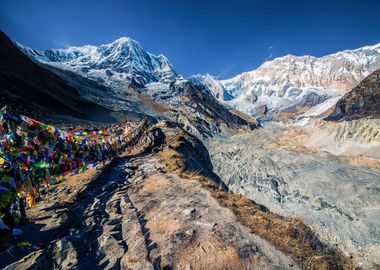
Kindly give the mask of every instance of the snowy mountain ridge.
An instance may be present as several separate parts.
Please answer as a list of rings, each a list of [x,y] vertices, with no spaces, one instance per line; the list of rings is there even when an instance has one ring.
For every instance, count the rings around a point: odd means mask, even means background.
[[[373,71],[380,67],[380,43],[373,46],[367,46],[353,50],[347,50],[322,57],[286,55],[264,63],[256,70],[245,72],[231,79],[223,80],[219,80],[215,78],[210,79],[210,75],[197,75],[190,78],[194,83],[203,84],[217,98],[223,101],[227,104],[237,109],[250,114],[257,115],[256,108],[263,106],[268,107],[269,112],[276,113],[287,108],[296,106],[301,103],[310,107],[314,106],[328,99],[338,97],[350,90]],[[225,99],[226,96],[231,98]]]
[[[83,76],[101,83],[112,86],[124,86],[126,81],[130,82],[133,79],[139,83],[143,84],[155,82],[162,82],[167,83],[175,80],[178,75],[165,56],[161,54],[157,56],[145,51],[138,42],[130,38],[123,37],[109,44],[97,46],[88,45],[81,47],[70,47],[66,49],[57,49],[37,50],[15,43],[25,54],[35,61],[62,69],[75,72]]]
[[[242,93],[233,88],[235,83],[240,81],[255,80],[272,81],[278,85],[288,82],[297,87],[311,87],[343,91],[346,92],[352,88],[352,82],[367,76],[380,65],[380,43],[376,45],[363,47],[355,50],[347,50],[333,54],[321,57],[316,57],[308,55],[304,56],[286,55],[264,63],[256,70],[245,72],[231,79],[221,81],[230,92]]]

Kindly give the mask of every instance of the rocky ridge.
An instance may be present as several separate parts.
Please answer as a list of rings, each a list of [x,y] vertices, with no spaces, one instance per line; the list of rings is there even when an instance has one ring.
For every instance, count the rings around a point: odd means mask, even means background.
[[[207,150],[197,138],[185,132],[204,138],[220,133],[231,136],[232,130],[252,130],[258,126],[256,120],[233,109],[234,102],[269,119],[281,111],[286,117],[301,114],[318,115],[350,85],[378,63],[378,45],[347,52],[322,62],[333,73],[344,74],[329,79],[318,77],[316,83],[310,76],[320,75],[319,58],[287,56],[275,64],[283,68],[263,68],[261,76],[273,71],[279,77],[267,79],[281,86],[275,89],[260,78],[258,84],[249,82],[255,75],[239,77],[236,90],[230,83],[230,93],[223,83],[210,76],[203,83],[202,76],[185,80],[163,62],[145,52],[129,39],[121,39],[113,43],[98,47],[87,46],[68,50],[36,51],[18,45],[42,67],[49,70],[77,89],[80,98],[115,111],[128,110],[138,117],[150,116],[154,119],[169,119],[181,127],[166,124],[152,131],[158,144],[149,147],[152,153],[134,158],[126,165],[127,159],[111,164],[115,171],[105,175],[100,186],[91,186],[89,199],[84,201],[86,217],[80,220],[76,231],[63,233],[68,239],[61,238],[47,250],[34,255],[53,265],[69,268],[74,264],[83,267],[100,265],[104,267],[171,267],[177,265],[202,269],[211,267],[213,262],[224,268],[243,268],[255,263],[265,268],[293,268],[295,261],[302,268],[354,268],[349,256],[361,267],[374,267],[380,263],[376,253],[379,237],[376,200],[379,175],[372,165],[364,167],[362,160],[339,156],[332,148],[308,145],[297,133],[308,132],[306,127],[287,130],[274,124],[249,134],[227,137],[218,137],[208,143],[215,170],[222,179],[214,173]],[[377,128],[366,129],[367,119],[358,121],[344,122],[337,130],[335,125],[323,124],[318,125],[331,139],[329,146],[339,143],[339,148],[346,143],[373,144],[375,155],[378,144]],[[180,198],[173,194],[175,190],[188,201],[189,189],[197,202],[206,197],[205,206],[194,213],[201,212],[200,216],[192,216],[194,205],[189,209],[185,202],[179,207],[185,209],[185,219],[172,215]],[[311,66],[310,74],[297,81],[295,77],[302,65]],[[137,228],[134,232],[137,238],[124,234],[123,226]],[[211,234],[215,238],[207,240],[210,245],[204,247],[200,240]],[[91,238],[91,243],[78,250],[75,245]],[[221,214],[222,218],[204,218],[212,211]],[[207,231],[198,222],[215,224]],[[207,257],[193,262],[189,254]],[[82,260],[83,254],[92,254],[95,260]],[[240,239],[250,239],[246,252]],[[258,202],[233,193],[225,193],[229,188]],[[156,216],[162,215],[173,222],[166,223]],[[289,70],[294,73],[292,79],[284,78]],[[233,214],[225,212],[216,206],[227,207]],[[167,204],[172,211],[168,214],[162,204]],[[219,102],[216,98],[230,99],[237,95],[233,100]],[[247,228],[259,238],[248,236]],[[187,243],[192,247],[188,251],[181,243]],[[168,235],[176,244],[165,242]],[[344,154],[352,153],[353,149],[350,145]],[[238,93],[244,87],[252,92]],[[221,246],[227,246],[228,252],[221,252]],[[338,58],[337,66],[328,66]],[[116,193],[106,194],[107,187]],[[126,174],[131,180],[123,183]],[[129,245],[138,252],[129,252]],[[230,229],[223,227],[225,219]],[[249,90],[254,84],[257,92]],[[331,91],[323,87],[337,87]],[[104,183],[107,179],[111,181],[110,186]],[[350,194],[344,199],[338,195]],[[173,198],[172,205],[166,198]],[[277,261],[269,254],[276,254]],[[194,237],[195,247],[190,245]],[[221,102],[232,108],[226,109]],[[270,103],[259,103],[266,99]],[[81,235],[77,240],[73,234]]]
[[[349,92],[342,97],[336,104],[331,114],[326,117],[325,120],[332,121],[339,121],[356,119],[361,118],[368,116],[379,118],[380,116],[380,69],[378,69],[363,80],[355,87]]]

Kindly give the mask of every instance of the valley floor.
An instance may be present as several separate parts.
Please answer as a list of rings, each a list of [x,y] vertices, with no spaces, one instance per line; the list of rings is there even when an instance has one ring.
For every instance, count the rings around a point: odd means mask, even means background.
[[[306,221],[324,242],[346,252],[353,260],[366,269],[378,269],[380,262],[380,172],[378,168],[378,159],[371,157],[348,155],[335,155],[312,146],[307,147],[307,139],[316,136],[315,129],[308,129],[301,127],[285,127],[274,124],[269,124],[265,127],[247,134],[233,136],[228,138],[222,137],[210,140],[207,146],[209,150],[215,173],[219,175],[229,188],[248,197],[258,203],[266,206],[273,212],[284,216],[298,218]],[[327,135],[321,139],[328,142]]]

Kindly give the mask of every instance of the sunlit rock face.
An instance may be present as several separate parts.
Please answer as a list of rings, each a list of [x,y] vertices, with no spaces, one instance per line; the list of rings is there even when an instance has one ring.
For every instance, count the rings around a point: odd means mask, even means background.
[[[380,69],[371,74],[366,78],[351,91],[349,92],[340,99],[335,106],[333,112],[325,120],[349,120],[362,118],[367,116],[378,117],[380,116]]]

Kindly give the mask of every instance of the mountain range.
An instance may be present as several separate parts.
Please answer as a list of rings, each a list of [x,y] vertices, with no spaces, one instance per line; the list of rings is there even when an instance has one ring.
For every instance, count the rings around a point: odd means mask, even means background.
[[[42,74],[37,77],[44,79],[59,78],[64,86],[76,94],[76,100],[100,108],[96,113],[86,109],[90,115],[75,115],[75,117],[85,120],[92,120],[98,113],[103,117],[97,118],[101,122],[114,122],[124,118],[142,118],[147,117],[154,121],[158,119],[166,119],[177,123],[186,130],[201,137],[207,137],[224,130],[246,128],[251,129],[257,126],[256,120],[239,112],[229,110],[213,97],[210,93],[200,91],[189,81],[185,80],[176,73],[164,56],[156,56],[144,51],[138,43],[128,38],[121,38],[110,44],[97,47],[92,46],[76,47],[63,50],[52,50],[40,51],[31,49],[16,43],[12,43],[6,35],[2,32],[3,37],[2,47],[9,48],[21,57]],[[29,109],[28,104],[23,107],[31,112],[42,105],[51,110],[40,115],[38,119],[44,119],[43,114],[50,117],[51,113],[66,116],[72,116],[74,111],[86,107],[79,104],[74,104],[72,100],[66,102],[69,108],[76,107],[66,111],[55,110],[55,106],[41,98],[38,104]],[[22,91],[28,92],[28,88],[18,85],[19,81],[7,76],[3,81],[14,86],[14,94],[20,102],[25,100]],[[64,97],[66,94],[61,94],[59,88],[52,84],[47,96],[51,95]],[[30,68],[25,70],[20,66],[18,73],[15,66],[13,73],[27,79]],[[12,63],[12,59],[4,58],[4,66],[18,65],[17,61]],[[1,104],[8,104],[10,99],[6,97]],[[29,85],[34,85],[33,80],[28,80]],[[31,91],[34,96],[38,91]]]
[[[195,83],[203,86],[226,104],[251,115],[260,116],[260,111],[256,110],[264,105],[272,117],[283,111],[295,111],[301,108],[309,108],[324,102],[328,103],[330,99],[338,98],[349,91],[368,75],[380,67],[380,44],[372,46],[368,46],[353,50],[347,50],[322,57],[286,55],[264,63],[258,69],[243,73],[231,79],[225,80],[219,80],[209,75],[197,75],[190,78]]]
[[[102,104],[116,110],[132,109],[121,101],[131,84],[137,86],[146,95],[161,103],[178,106],[178,94],[171,92],[171,84],[185,81],[204,93],[209,93],[228,108],[232,108],[263,120],[273,119],[282,120],[292,118],[303,118],[312,107],[318,106],[326,109],[354,87],[367,76],[380,67],[380,44],[368,46],[353,50],[347,50],[322,57],[286,55],[264,63],[255,70],[243,73],[233,78],[225,80],[220,80],[211,75],[195,75],[185,79],[177,73],[167,58],[163,55],[156,56],[144,50],[140,44],[132,39],[124,37],[105,45],[95,46],[71,47],[64,49],[35,50],[17,43],[16,44],[24,53],[36,62],[46,67],[60,76],[64,76],[75,85],[76,79],[68,78],[67,72],[72,72],[111,89],[114,98],[107,93]],[[104,97],[104,90],[97,91],[90,87],[82,94],[89,100],[96,100],[99,104],[99,97]]]

